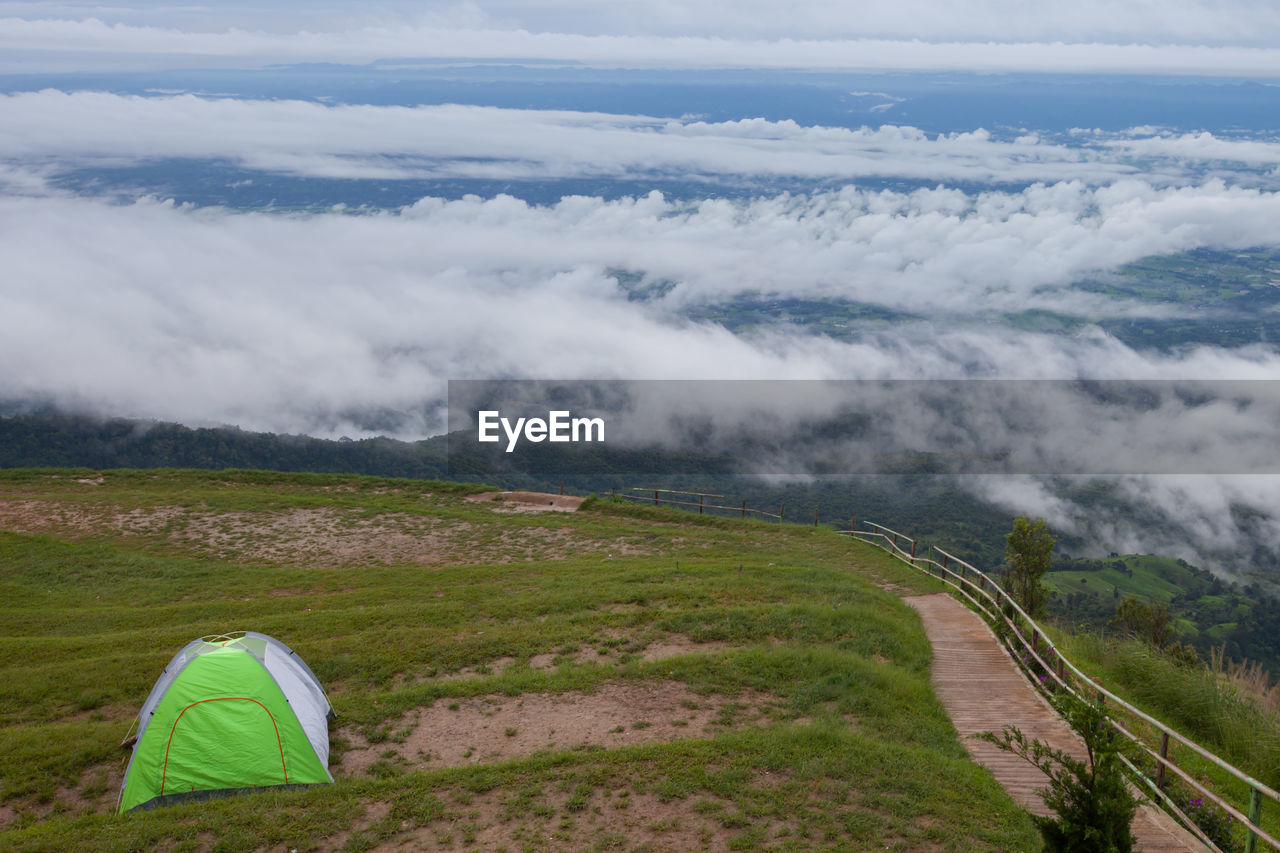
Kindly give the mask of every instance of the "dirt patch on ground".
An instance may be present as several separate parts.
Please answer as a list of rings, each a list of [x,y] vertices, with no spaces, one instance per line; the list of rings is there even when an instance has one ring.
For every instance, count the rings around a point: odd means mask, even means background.
[[[900,597],[907,597],[921,594],[918,590],[888,581],[873,581],[873,585]]]
[[[711,736],[730,727],[770,722],[782,711],[776,699],[765,694],[747,693],[734,697],[696,695],[681,683],[667,682],[637,684],[613,682],[589,693],[501,695],[441,700],[429,707],[417,709],[385,728],[386,737],[373,744],[352,729],[341,733],[351,742],[336,769],[342,775],[360,775],[381,761],[411,769],[427,769],[502,761],[539,752],[594,747],[614,748],[635,744]]]
[[[398,834],[374,848],[378,852],[473,849],[490,850],[550,849],[555,850],[620,849],[678,853],[691,850],[729,850],[731,841],[742,833],[740,816],[732,803],[710,795],[664,800],[650,793],[636,794],[629,787],[582,789],[554,784],[517,792],[496,791],[474,796],[458,795],[447,801],[444,815],[427,826]],[[760,841],[766,843],[782,842],[795,835],[795,829],[782,822],[771,822]]]
[[[0,500],[0,527],[21,532],[87,536],[108,532],[124,537],[151,537],[167,540],[206,555],[221,558],[328,567],[365,564],[417,563],[429,565],[449,561],[469,538],[471,524],[403,513],[386,513],[370,519],[359,510],[332,508],[300,508],[270,512],[220,512],[169,505],[125,510],[107,505],[70,505],[38,500]],[[533,531],[530,538],[537,542],[540,533],[555,531]]]
[[[323,850],[342,850],[347,849],[352,836],[364,831],[379,822],[385,820],[390,813],[390,804],[379,801],[374,801],[366,805],[363,815],[353,823],[349,829],[336,835],[323,838]],[[278,850],[282,853],[296,853],[298,848],[289,843],[284,846],[270,849]]]
[[[653,642],[646,646],[640,654],[641,659],[647,662],[655,661],[686,654],[700,653],[704,654],[717,652],[735,648],[731,643],[713,642],[698,643],[680,635],[669,635],[663,639]]]
[[[0,529],[81,538],[112,534],[125,538],[147,538],[178,545],[185,551],[221,559],[331,568],[359,565],[498,563],[560,559],[594,553],[604,557],[656,553],[680,544],[661,538],[641,542],[586,537],[569,527],[531,525],[497,533],[485,525],[424,514],[389,512],[370,514],[357,507],[314,507],[256,512],[217,512],[200,507],[160,506],[125,509],[107,504],[75,504],[33,499],[0,499]],[[581,502],[582,498],[551,496],[557,501]]]
[[[6,829],[24,814],[29,818],[44,819],[55,813],[72,815],[113,812],[116,807],[126,765],[124,760],[117,762],[102,763],[83,770],[77,784],[72,786],[60,785],[54,791],[52,797],[41,803],[33,799],[19,800],[0,806],[0,830]]]
[[[327,566],[408,563],[431,565],[457,558],[457,545],[469,538],[470,523],[406,514],[385,514],[370,519],[359,510],[330,508],[298,508],[270,514],[244,513],[190,514],[183,525],[169,535],[185,544],[212,549],[219,557],[250,558],[267,562]]]
[[[464,499],[470,502],[490,502],[496,512],[575,512],[586,498],[580,496],[560,495],[542,492],[514,491],[486,492],[468,496]]]
[[[0,500],[0,529],[26,533],[50,533],[73,531],[83,535],[98,531],[95,526],[99,519],[99,515],[76,507],[62,505],[53,501],[31,500]]]
[[[552,669],[563,663],[584,664],[616,664],[619,656],[625,654],[645,662],[657,661],[686,654],[709,654],[736,648],[732,644],[721,642],[697,643],[682,635],[674,634],[652,642],[637,652],[629,651],[625,637],[612,635],[594,645],[588,645],[570,654],[545,653],[532,656],[528,661],[531,669]],[[465,667],[454,672],[434,676],[435,680],[447,681],[464,680],[495,676],[517,662],[513,657],[501,657],[482,665]],[[624,641],[622,646],[614,647],[618,640]]]

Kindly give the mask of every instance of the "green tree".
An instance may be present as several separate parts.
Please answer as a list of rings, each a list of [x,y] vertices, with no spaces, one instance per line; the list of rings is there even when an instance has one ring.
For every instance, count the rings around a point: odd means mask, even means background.
[[[1128,596],[1117,607],[1112,624],[1147,642],[1158,650],[1163,650],[1173,642],[1173,632],[1172,615],[1163,604],[1155,603],[1145,604],[1133,596]]]
[[[1012,531],[1006,535],[1006,562],[1005,583],[1008,591],[1031,617],[1042,615],[1049,592],[1042,583],[1041,578],[1052,567],[1052,550],[1056,539],[1049,534],[1045,520],[1041,518],[1031,521],[1025,516],[1019,516],[1015,519]]]

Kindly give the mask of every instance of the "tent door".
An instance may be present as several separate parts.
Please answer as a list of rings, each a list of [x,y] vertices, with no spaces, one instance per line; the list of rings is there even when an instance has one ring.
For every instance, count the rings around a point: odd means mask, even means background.
[[[288,776],[283,747],[276,721],[266,706],[254,699],[243,697],[219,697],[198,701],[186,706],[177,717],[170,733],[163,764],[160,795],[202,790],[288,784]]]

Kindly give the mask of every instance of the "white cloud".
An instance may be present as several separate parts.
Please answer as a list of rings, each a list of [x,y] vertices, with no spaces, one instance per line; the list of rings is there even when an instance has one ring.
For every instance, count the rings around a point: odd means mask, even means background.
[[[1062,185],[970,198],[946,189],[903,194],[844,192],[808,197],[674,205],[657,195],[615,202],[571,197],[550,208],[507,199],[426,200],[396,214],[291,216],[190,209],[150,201],[124,206],[73,198],[0,198],[0,307],[10,331],[0,343],[0,397],[47,394],[111,411],[189,422],[230,422],[278,431],[359,432],[357,411],[401,411],[406,436],[429,430],[421,410],[440,396],[444,379],[491,376],[785,378],[936,377],[1260,378],[1280,375],[1280,356],[1270,349],[1194,349],[1174,355],[1134,351],[1100,332],[1070,339],[961,325],[895,331],[848,344],[781,330],[748,338],[680,319],[680,306],[754,288],[794,295],[832,295],[945,316],[1071,300],[1069,293],[1038,295],[1038,287],[1065,282],[1082,269],[1196,245],[1250,245],[1270,238],[1280,200],[1271,193],[1215,187],[1158,190],[1136,183],[1098,189]],[[605,271],[615,266],[679,283],[665,299],[630,303]]]
[[[336,0],[258,4],[239,2],[193,5],[152,2],[110,3],[0,1],[0,15],[23,19],[99,19],[109,24],[166,28],[202,33],[236,30],[270,33],[358,31],[365,28],[427,27],[502,30],[589,35],[771,39],[876,38],[929,41],[1086,42],[1157,44],[1247,44],[1274,46],[1280,33],[1280,11],[1262,0],[1166,0],[1155,7],[1146,0],[1086,0],[1066,6],[1024,3],[1014,0],[905,0],[891,5],[867,0],[807,0],[782,6],[767,0],[686,0],[677,4],[659,0],[604,4],[590,0],[550,0],[533,4],[523,0],[470,0],[423,3],[416,0],[376,0],[356,6]]]
[[[1134,180],[1094,189],[1075,183],[1035,185],[1019,193],[988,192],[973,197],[947,188],[901,193],[860,191],[853,188],[810,196],[766,198],[744,203],[724,201],[668,202],[658,196],[603,204],[597,199],[571,198],[553,207],[533,207],[512,200],[444,202],[430,198],[404,211],[404,217],[430,224],[433,234],[447,235],[440,248],[446,258],[480,243],[526,253],[513,266],[543,270],[575,265],[635,269],[678,284],[664,301],[676,305],[716,300],[747,290],[798,296],[840,297],[922,314],[970,314],[1037,307],[1088,312],[1125,310],[1089,296],[1061,289],[1089,272],[1109,269],[1145,256],[1206,246],[1247,248],[1276,240],[1269,224],[1280,210],[1280,195],[1220,185],[1159,189]]]
[[[1099,144],[1129,158],[1158,158],[1165,161],[1177,161],[1219,165],[1229,167],[1245,166],[1259,168],[1280,166],[1280,142],[1273,139],[1230,139],[1217,136],[1207,131],[1196,133],[1176,134],[1145,128],[1136,128],[1119,139],[1104,139]]]
[[[1174,43],[1207,44],[1222,43],[1275,45],[1280,32],[1280,14],[1274,6],[1255,0],[1166,0],[1157,5],[1141,0],[1087,0],[1069,5],[1030,4],[1016,0],[906,0],[890,4],[868,0],[812,0],[784,5],[764,0],[690,0],[677,3],[647,0],[623,4],[602,4],[588,0],[554,0],[531,5],[521,0],[483,0],[465,5],[475,13],[471,20],[483,20],[532,31],[619,35],[714,36],[737,38],[881,38],[932,41]]]
[[[890,16],[842,14],[836,26],[829,25],[830,16],[774,12],[745,27],[732,24],[750,19],[736,9],[716,19],[704,14],[681,25],[652,4],[618,15],[626,7],[611,3],[611,16],[593,27],[588,16],[458,14],[429,16],[424,24],[394,12],[369,25],[342,19],[333,29],[289,30],[280,26],[282,16],[246,13],[241,21],[215,17],[217,30],[200,29],[200,24],[165,25],[165,14],[131,15],[132,24],[98,18],[0,18],[1,71],[109,70],[236,66],[309,61],[368,62],[384,58],[464,60],[494,58],[577,62],[606,67],[717,67],[1084,72],[1276,76],[1280,63],[1280,18],[1270,6],[1254,6],[1239,18],[1210,14],[1203,4],[1183,3],[1183,14],[1167,16],[1165,28],[1096,5],[1087,25],[1070,25],[1088,16],[1025,16],[971,12],[935,1],[923,9],[904,8]]]
[[[1091,478],[965,477],[964,487],[1018,514],[1044,517],[1054,531],[1076,537],[1085,544],[1085,555],[1102,556],[1108,553],[1152,553],[1181,558],[1230,578],[1245,579],[1259,568],[1254,562],[1258,551],[1280,554],[1280,523],[1273,511],[1280,502],[1280,477],[1269,475],[1166,475],[1109,477],[1104,480]],[[1072,493],[1092,490],[1092,501],[1078,501]],[[1238,517],[1242,509],[1251,519]],[[1105,496],[1100,510],[1098,496]],[[1125,512],[1113,511],[1123,505]]]
[[[1265,181],[1264,170],[1280,164],[1280,142],[1227,140],[1208,135],[1099,136],[1082,133],[1072,146],[1029,134],[1012,140],[993,138],[986,130],[932,136],[912,127],[834,128],[752,118],[717,123],[559,110],[520,110],[462,105],[418,106],[325,105],[304,101],[257,101],[179,96],[149,97],[49,90],[0,95],[0,159],[56,167],[131,163],[157,158],[216,158],[238,163],[243,168],[315,177],[393,179],[454,177],[500,179],[613,177],[858,179],[888,177],[934,181],[1050,183],[1073,180],[1099,184],[1139,175],[1149,182],[1179,182],[1197,170],[1221,168],[1224,160],[1250,169],[1246,181]]]

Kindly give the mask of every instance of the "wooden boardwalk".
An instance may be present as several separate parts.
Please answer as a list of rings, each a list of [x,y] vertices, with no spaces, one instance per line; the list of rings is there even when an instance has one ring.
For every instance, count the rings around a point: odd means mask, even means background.
[[[1031,764],[986,742],[970,739],[969,735],[988,730],[998,732],[1006,725],[1016,725],[1030,739],[1040,739],[1083,760],[1085,753],[1083,742],[1031,685],[982,619],[947,593],[908,597],[903,600],[919,612],[933,650],[932,682],[973,760],[987,768],[1018,803],[1037,815],[1050,814],[1037,792],[1047,786],[1047,777]],[[1209,850],[1163,812],[1149,805],[1141,806],[1132,826],[1139,850],[1156,853]]]

